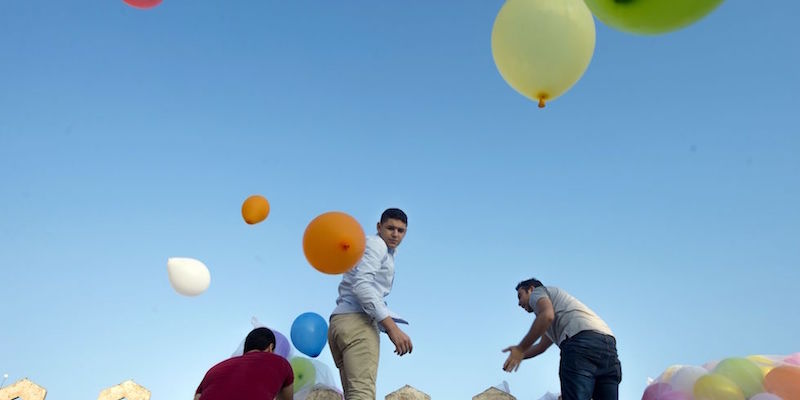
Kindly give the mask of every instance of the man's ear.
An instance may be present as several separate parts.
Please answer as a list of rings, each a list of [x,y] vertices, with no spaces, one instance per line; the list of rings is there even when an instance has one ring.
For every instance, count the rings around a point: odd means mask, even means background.
[[[275,347],[275,343],[272,343],[268,345],[268,346],[265,350],[265,352],[274,353]]]

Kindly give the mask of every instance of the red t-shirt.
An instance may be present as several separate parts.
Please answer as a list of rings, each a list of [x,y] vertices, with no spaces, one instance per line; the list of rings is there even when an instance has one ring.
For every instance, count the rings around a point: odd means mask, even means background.
[[[251,352],[244,355],[231,358],[217,364],[208,371],[195,392],[201,394],[201,400],[227,400],[231,399],[244,400],[273,400],[278,393],[286,386],[293,383],[294,377],[293,371],[288,361],[279,355],[266,352]]]

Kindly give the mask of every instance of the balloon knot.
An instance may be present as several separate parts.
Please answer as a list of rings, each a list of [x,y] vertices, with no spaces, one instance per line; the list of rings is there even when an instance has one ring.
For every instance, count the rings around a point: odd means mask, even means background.
[[[539,97],[538,107],[540,108],[544,108],[545,106],[545,100],[542,96],[540,99]]]
[[[347,250],[350,248],[350,244],[346,243],[341,243],[341,248],[346,251]]]

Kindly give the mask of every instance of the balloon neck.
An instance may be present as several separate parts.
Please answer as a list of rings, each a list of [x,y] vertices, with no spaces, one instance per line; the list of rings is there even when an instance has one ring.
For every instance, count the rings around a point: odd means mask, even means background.
[[[545,99],[542,97],[539,98],[538,107],[540,108],[544,108],[546,104],[545,103]]]

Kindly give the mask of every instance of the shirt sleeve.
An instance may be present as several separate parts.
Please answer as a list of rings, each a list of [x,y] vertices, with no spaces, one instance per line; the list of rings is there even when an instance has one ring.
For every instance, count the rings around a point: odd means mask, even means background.
[[[377,243],[376,240],[383,242],[380,238],[375,240],[368,238],[364,254],[362,258],[355,268],[354,275],[353,291],[362,307],[367,314],[377,321],[382,321],[390,315],[389,311],[379,290],[375,282],[376,276],[381,269],[382,259],[387,256],[388,252],[384,243]]]
[[[534,314],[538,315],[539,311],[537,308],[538,301],[543,298],[549,298],[547,291],[540,287],[539,288],[535,288],[530,297],[529,302],[530,305],[534,311]],[[544,335],[548,337],[553,343],[557,343],[552,333],[553,325],[552,325],[545,331]]]
[[[531,295],[529,300],[529,304],[534,311],[535,315],[539,313],[539,310],[537,308],[538,301],[542,298],[548,297],[546,291],[539,287],[540,288],[535,288]]]

